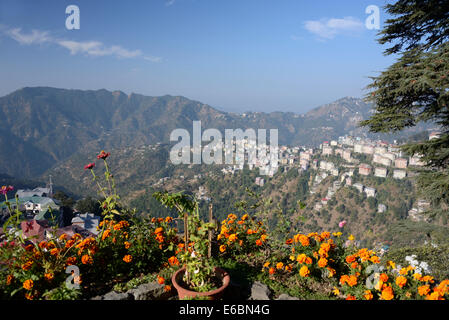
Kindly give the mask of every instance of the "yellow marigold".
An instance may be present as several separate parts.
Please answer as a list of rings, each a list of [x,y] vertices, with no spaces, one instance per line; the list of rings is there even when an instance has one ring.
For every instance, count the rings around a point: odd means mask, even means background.
[[[310,272],[307,266],[302,266],[300,269],[299,273],[301,277],[307,277],[309,276]]]
[[[130,255],[126,255],[123,257],[123,261],[126,263],[130,263],[132,260],[132,256]]]
[[[347,238],[351,241],[353,241],[355,239],[353,235],[352,234]]]
[[[338,296],[340,293],[339,289],[338,288],[334,286],[334,287],[333,291],[332,291],[334,295]]]
[[[45,273],[45,274],[44,276],[46,280],[50,281],[54,278],[54,274],[52,273]]]
[[[261,239],[262,242],[265,242],[267,238],[267,235],[266,234],[262,234],[260,239]]]
[[[92,264],[93,262],[93,260],[91,256],[87,255],[83,255],[81,259],[81,262],[84,264]]]
[[[265,262],[265,264],[263,266],[264,268],[268,268],[270,264],[270,262]]]
[[[413,276],[414,279],[418,281],[420,281],[422,279],[422,275],[418,273],[414,273]]]
[[[336,270],[330,267],[327,267],[328,272],[329,270],[329,274],[328,276],[329,278],[333,277],[336,273]]]
[[[327,265],[328,261],[326,258],[320,258],[318,262],[318,266],[321,268],[323,268]]]
[[[418,294],[421,296],[426,296],[430,291],[430,286],[428,285],[422,285],[424,286],[419,286],[418,289]]]
[[[230,242],[235,242],[233,241],[237,240],[237,235],[234,233],[235,234],[231,234],[228,239]]]
[[[29,279],[27,280],[25,280],[23,284],[23,288],[27,290],[31,290],[32,289],[34,284],[33,280]]]
[[[244,214],[241,218],[242,221],[244,221],[248,218],[248,214]]]
[[[396,266],[394,262],[390,260],[391,261],[387,261],[387,267],[394,269],[396,268]]]
[[[331,234],[336,237],[340,237],[342,234],[342,232],[338,232]]]
[[[369,290],[365,290],[364,298],[367,300],[371,300],[373,299],[373,295],[371,291]]]
[[[381,297],[384,300],[392,300],[394,298],[394,294],[393,290],[391,286],[387,286],[382,290]]]
[[[400,276],[396,278],[396,284],[401,288],[405,286],[407,282],[407,278],[404,277],[404,276]]]
[[[225,252],[226,250],[226,246],[225,245],[221,245],[219,248],[220,252]]]
[[[276,264],[276,269],[281,270],[283,269],[284,265],[282,262],[280,262]]]

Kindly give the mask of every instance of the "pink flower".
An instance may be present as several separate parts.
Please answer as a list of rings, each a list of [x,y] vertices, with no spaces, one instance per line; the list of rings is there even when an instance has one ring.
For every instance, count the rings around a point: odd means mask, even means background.
[[[342,220],[344,221],[339,222],[339,227],[342,228],[344,227],[347,222],[345,221],[347,220]]]
[[[83,168],[86,170],[89,169],[93,169],[95,167],[95,163],[91,163],[87,165]]]
[[[5,195],[7,194],[7,192],[14,190],[14,187],[10,186],[2,186],[0,189],[0,194]]]

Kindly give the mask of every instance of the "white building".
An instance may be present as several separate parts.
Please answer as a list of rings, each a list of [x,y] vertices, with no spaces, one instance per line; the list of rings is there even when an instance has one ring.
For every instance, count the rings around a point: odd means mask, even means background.
[[[404,170],[394,170],[393,173],[393,178],[400,179],[402,179],[406,177],[406,171]]]

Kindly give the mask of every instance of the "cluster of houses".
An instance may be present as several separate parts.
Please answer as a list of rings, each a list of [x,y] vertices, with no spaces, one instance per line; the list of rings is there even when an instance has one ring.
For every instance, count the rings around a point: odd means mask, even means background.
[[[98,234],[99,230],[100,217],[90,213],[73,212],[71,208],[63,207],[59,201],[53,198],[52,186],[48,187],[41,187],[33,189],[18,189],[15,195],[18,199],[17,204],[15,200],[9,201],[12,212],[10,212],[8,205],[4,202],[0,203],[0,221],[3,225],[10,216],[18,209],[22,215],[21,227],[24,238],[32,242],[44,240],[53,236],[55,231],[53,227],[57,226],[56,237],[64,233],[70,236],[77,233],[84,237],[92,236]],[[18,232],[11,228],[5,232]],[[0,239],[4,236],[0,232]]]

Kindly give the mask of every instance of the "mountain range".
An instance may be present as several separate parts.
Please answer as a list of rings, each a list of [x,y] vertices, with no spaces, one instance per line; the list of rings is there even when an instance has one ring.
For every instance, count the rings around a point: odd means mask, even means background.
[[[128,95],[120,91],[94,90],[73,90],[44,87],[26,87],[0,98],[0,173],[22,178],[38,177],[51,168],[78,153],[97,152],[102,149],[117,149],[169,142],[170,132],[177,128],[184,128],[191,132],[193,120],[201,120],[203,130],[207,128],[216,128],[222,132],[226,129],[279,129],[279,144],[315,146],[325,140],[334,139],[341,135],[347,134],[368,136],[366,129],[357,127],[360,120],[368,118],[372,110],[372,105],[358,98],[346,97],[329,104],[318,107],[304,114],[288,112],[246,112],[240,114],[220,111],[206,104],[183,97],[166,95],[157,97],[147,96],[132,93]],[[390,140],[398,136],[376,135],[371,136]],[[413,133],[425,129],[421,126],[408,131]]]

